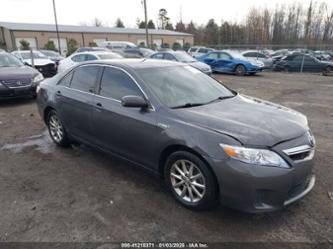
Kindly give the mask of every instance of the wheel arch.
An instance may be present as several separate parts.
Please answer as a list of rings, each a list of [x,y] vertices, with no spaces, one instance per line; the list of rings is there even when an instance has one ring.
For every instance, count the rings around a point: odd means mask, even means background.
[[[211,172],[212,172],[213,175],[217,184],[219,185],[217,179],[217,178],[212,168],[208,162],[200,153],[193,149],[185,145],[178,144],[174,144],[166,147],[160,154],[158,162],[158,172],[161,177],[164,178],[164,169],[165,163],[168,157],[173,153],[179,151],[185,151],[193,154],[203,161]]]
[[[233,72],[234,71],[235,72],[237,67],[239,66],[243,66],[245,69],[245,73],[247,73],[248,69],[246,65],[243,63],[239,62],[235,64]]]
[[[56,109],[52,108],[54,107],[48,106],[44,109],[43,115],[43,119],[45,123],[46,124],[47,124],[47,120],[48,114],[52,111]]]

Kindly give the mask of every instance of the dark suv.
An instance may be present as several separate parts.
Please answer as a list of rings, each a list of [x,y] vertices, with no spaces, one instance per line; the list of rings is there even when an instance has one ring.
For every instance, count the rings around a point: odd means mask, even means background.
[[[82,64],[43,82],[38,90],[37,97],[39,110],[49,130],[52,139],[57,145],[66,146],[73,142],[85,143],[124,158],[162,176],[176,199],[186,207],[196,209],[203,209],[213,206],[220,200],[223,204],[249,212],[273,211],[282,208],[306,195],[314,187],[315,177],[311,173],[315,144],[305,116],[293,110],[265,101],[241,95],[219,83],[214,79],[189,65],[168,61],[134,59],[130,60],[99,61]]]

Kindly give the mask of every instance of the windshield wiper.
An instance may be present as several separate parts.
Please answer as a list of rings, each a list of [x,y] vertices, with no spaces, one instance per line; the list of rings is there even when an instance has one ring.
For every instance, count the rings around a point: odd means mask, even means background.
[[[208,104],[218,101],[231,98],[235,97],[237,95],[230,95],[228,96],[220,96],[215,99],[212,100],[206,103],[207,104]]]
[[[228,96],[220,96],[217,98],[213,100],[207,102],[201,103],[187,103],[182,105],[171,107],[172,109],[187,108],[198,106],[200,106],[212,103],[218,101],[226,99],[232,98],[237,95],[232,95]]]
[[[188,108],[198,106],[204,105],[207,103],[187,103],[182,105],[171,107],[171,109],[173,109]]]

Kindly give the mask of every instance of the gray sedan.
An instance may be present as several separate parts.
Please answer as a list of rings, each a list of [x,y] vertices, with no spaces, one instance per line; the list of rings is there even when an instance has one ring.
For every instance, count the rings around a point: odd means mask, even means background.
[[[211,70],[210,66],[202,62],[197,61],[197,60],[183,51],[164,51],[162,52],[158,52],[151,55],[150,54],[150,58],[156,59],[160,59],[174,61],[185,63],[190,65],[209,75],[212,74],[212,70]]]
[[[206,209],[220,202],[231,207],[250,212],[266,212],[280,209],[304,197],[315,185],[315,176],[311,173],[315,146],[314,138],[311,133],[305,116],[293,110],[268,102],[239,94],[227,88],[213,78],[186,64],[168,61],[133,59],[134,60],[98,61],[81,64],[43,82],[37,90],[37,100],[40,113],[54,142],[60,146],[68,146],[72,143],[83,143],[113,154],[143,167],[163,177],[170,191],[177,201],[189,209]]]
[[[264,69],[272,68],[273,64],[273,59],[269,57],[263,53],[254,50],[252,51],[246,51],[241,54],[248,59],[256,61],[259,61],[263,63],[264,65]]]

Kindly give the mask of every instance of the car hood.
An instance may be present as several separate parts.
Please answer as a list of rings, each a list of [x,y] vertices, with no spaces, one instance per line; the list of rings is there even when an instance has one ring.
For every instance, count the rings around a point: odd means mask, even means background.
[[[219,102],[191,108],[177,109],[180,118],[186,122],[218,133],[225,134],[234,138],[243,144],[256,146],[271,147],[278,143],[296,138],[304,134],[308,129],[307,119],[303,114],[288,108],[266,101],[242,95],[238,95],[232,98],[223,100]]]
[[[15,79],[19,79],[32,78],[38,74],[38,71],[32,68],[27,66],[22,66],[24,67],[0,67],[0,80]]]
[[[190,65],[201,71],[208,71],[210,70],[210,66],[208,66],[208,65],[204,63],[199,61],[197,61],[188,63]]]
[[[41,66],[49,64],[54,64],[54,62],[52,60],[48,59],[34,59],[34,65],[39,66]],[[30,65],[32,65],[32,63],[31,59],[26,59],[23,61]]]

